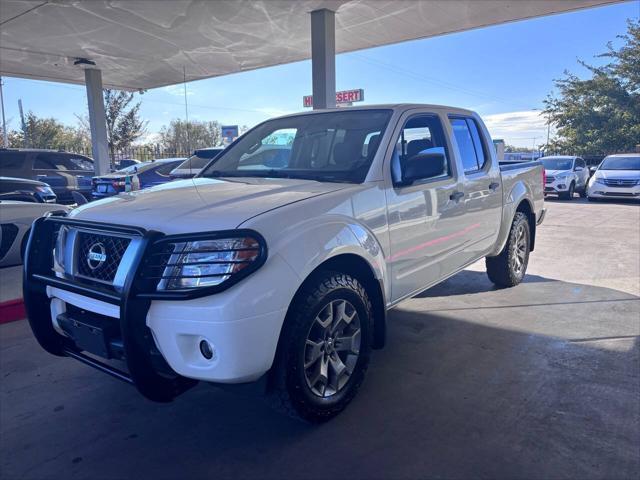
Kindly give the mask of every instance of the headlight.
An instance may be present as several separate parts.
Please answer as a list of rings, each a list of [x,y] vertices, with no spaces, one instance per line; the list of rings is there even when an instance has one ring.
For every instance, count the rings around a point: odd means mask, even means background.
[[[49,195],[53,195],[54,193],[52,189],[48,186],[36,186],[35,188],[38,192],[43,193]]]
[[[563,181],[567,179],[569,175],[568,173],[562,173],[557,175],[554,177],[558,180],[563,180]]]
[[[243,278],[261,266],[266,258],[266,247],[261,236],[253,232],[241,231],[236,238],[231,234],[211,234],[208,239],[204,234],[202,239],[182,239],[174,241],[170,238],[161,240],[154,249],[157,252],[150,257],[158,257],[147,269],[148,277],[157,280],[156,291],[167,291],[186,290],[209,287],[214,290],[221,290]],[[159,259],[161,264],[155,264]]]
[[[594,181],[596,183],[600,184],[605,185],[605,182],[603,177],[596,177]]]
[[[69,227],[62,225],[58,230],[54,246],[54,262],[53,271],[60,273],[65,273],[65,246]]]

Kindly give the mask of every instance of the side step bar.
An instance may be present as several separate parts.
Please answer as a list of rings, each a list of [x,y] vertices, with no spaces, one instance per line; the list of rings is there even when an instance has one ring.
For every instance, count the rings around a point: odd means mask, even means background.
[[[98,370],[122,381],[129,384],[134,385],[134,381],[128,374],[124,372],[76,351],[67,348],[63,349],[64,354]]]

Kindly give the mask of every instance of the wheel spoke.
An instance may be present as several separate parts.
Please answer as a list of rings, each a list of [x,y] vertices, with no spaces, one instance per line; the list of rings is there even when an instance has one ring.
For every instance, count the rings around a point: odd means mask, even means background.
[[[324,396],[329,379],[328,378],[328,357],[323,355],[317,363],[311,378],[307,378],[311,387],[319,392],[321,396]]]
[[[304,368],[307,369],[313,365],[323,354],[322,348],[324,343],[320,342],[315,342],[311,340],[307,339],[306,344],[306,348],[305,353],[306,359],[305,363]]]
[[[356,310],[352,308],[351,312],[347,313],[347,301],[339,301],[333,303],[337,304],[334,313],[334,319],[333,324],[331,329],[331,333],[335,333],[340,331],[344,329],[348,325],[349,325],[357,314]]]
[[[320,325],[322,329],[326,330],[331,326],[334,320],[334,316],[333,311],[332,304],[328,304],[318,315],[316,318],[316,322]]]
[[[360,340],[360,329],[358,329],[348,336],[340,336],[335,338],[335,342],[334,347],[337,352],[343,352],[341,351],[351,352],[355,354],[359,354]]]

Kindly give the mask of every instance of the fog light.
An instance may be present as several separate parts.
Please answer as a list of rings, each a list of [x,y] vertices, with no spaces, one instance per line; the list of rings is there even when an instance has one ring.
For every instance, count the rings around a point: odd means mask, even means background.
[[[564,184],[560,184],[556,187],[559,189],[566,189],[566,185]]]
[[[199,346],[201,353],[205,359],[209,360],[213,358],[214,354],[214,352],[213,348],[209,342],[205,340],[201,340]]]

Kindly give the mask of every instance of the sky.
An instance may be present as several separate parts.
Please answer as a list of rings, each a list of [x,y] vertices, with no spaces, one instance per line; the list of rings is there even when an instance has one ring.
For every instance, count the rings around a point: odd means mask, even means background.
[[[553,90],[553,80],[561,77],[566,69],[584,78],[588,72],[577,63],[578,58],[596,65],[604,62],[595,56],[606,51],[607,41],[620,46],[617,36],[625,33],[627,18],[640,18],[640,0],[629,2],[501,25],[338,55],[336,59],[337,90],[364,88],[365,104],[404,102],[442,104],[475,110],[482,116],[494,138],[503,138],[507,144],[524,147],[543,144],[547,134],[546,120],[540,112],[544,107],[543,101]],[[311,67],[310,60],[187,83],[187,100],[190,120],[215,120],[227,125],[253,125],[270,117],[303,110],[302,97],[311,93]],[[22,99],[24,110],[71,125],[77,124],[77,116],[86,114],[86,94],[83,86],[3,77],[5,109],[9,130],[19,128],[18,99]],[[184,85],[149,90],[136,97],[142,102],[141,115],[148,123],[144,141],[155,141],[159,130],[175,118],[185,119]]]

